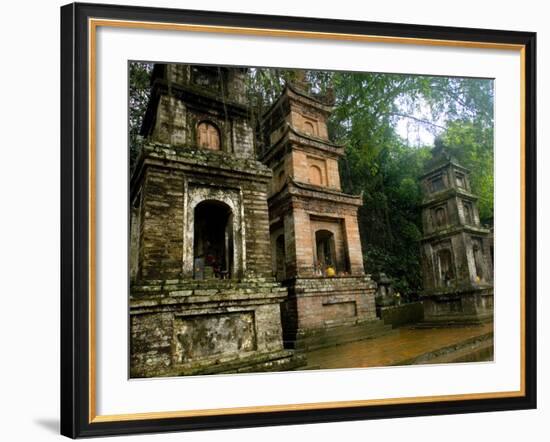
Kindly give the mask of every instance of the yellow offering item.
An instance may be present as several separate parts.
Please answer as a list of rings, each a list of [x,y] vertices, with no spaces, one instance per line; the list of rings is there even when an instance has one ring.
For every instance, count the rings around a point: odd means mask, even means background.
[[[336,275],[336,272],[334,268],[329,266],[326,270],[326,274],[328,277],[332,277]]]

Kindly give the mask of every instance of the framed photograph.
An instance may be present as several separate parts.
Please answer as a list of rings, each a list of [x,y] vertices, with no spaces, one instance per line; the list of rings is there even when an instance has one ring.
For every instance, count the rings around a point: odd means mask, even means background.
[[[535,33],[89,4],[72,4],[61,7],[61,434],[73,437],[242,427],[536,408],[536,246]]]

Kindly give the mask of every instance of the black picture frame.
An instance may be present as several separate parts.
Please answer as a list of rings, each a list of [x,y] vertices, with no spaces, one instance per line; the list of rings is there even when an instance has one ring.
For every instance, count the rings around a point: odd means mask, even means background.
[[[525,32],[321,19],[126,6],[72,3],[61,8],[61,292],[61,434],[72,438],[124,434],[246,427],[463,413],[536,408],[536,128],[536,33]],[[525,294],[524,367],[524,396],[427,402],[262,412],[209,416],[149,418],[135,420],[95,421],[91,419],[90,376],[90,309],[89,298],[90,276],[90,243],[88,234],[91,221],[89,207],[90,198],[88,141],[90,137],[89,118],[89,18],[204,25],[362,35],[468,42],[522,45],[524,53],[524,161],[524,279],[522,283]]]

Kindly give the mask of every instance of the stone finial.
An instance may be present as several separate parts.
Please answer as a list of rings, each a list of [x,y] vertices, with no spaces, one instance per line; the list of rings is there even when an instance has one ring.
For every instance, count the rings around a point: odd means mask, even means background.
[[[446,162],[451,160],[452,158],[447,145],[441,136],[437,136],[434,140],[434,146],[432,150],[432,159],[429,161],[428,166],[429,168],[435,165]]]
[[[445,143],[442,136],[436,136],[434,140],[434,150],[441,150],[445,149]]]
[[[435,158],[439,158],[450,159],[450,155],[448,147],[442,136],[437,136],[434,140],[434,146],[432,150],[432,157]]]
[[[324,95],[324,100],[327,104],[334,105],[336,101],[336,96],[334,88],[331,86],[328,86]]]
[[[305,93],[310,94],[311,86],[306,76],[306,71],[302,69],[298,69],[294,71],[293,70],[293,74],[291,78],[290,83],[293,87]]]

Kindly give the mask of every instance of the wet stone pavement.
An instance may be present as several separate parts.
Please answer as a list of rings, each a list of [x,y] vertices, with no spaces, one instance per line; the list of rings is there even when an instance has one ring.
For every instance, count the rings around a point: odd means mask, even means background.
[[[427,353],[433,352],[439,349],[461,343],[467,340],[493,332],[493,323],[478,326],[422,329],[423,328],[402,327],[390,334],[373,339],[354,342],[333,347],[314,350],[307,353],[308,368],[326,369],[343,368],[376,367],[395,365]]]

